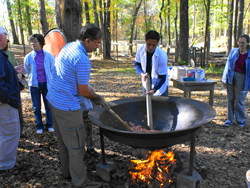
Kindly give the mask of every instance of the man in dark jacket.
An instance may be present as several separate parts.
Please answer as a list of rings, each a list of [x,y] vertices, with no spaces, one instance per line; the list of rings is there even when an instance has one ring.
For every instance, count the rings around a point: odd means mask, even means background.
[[[19,118],[18,109],[20,105],[20,99],[18,77],[17,79],[16,71],[13,66],[8,60],[8,55],[1,50],[6,47],[7,41],[7,35],[10,35],[5,29],[4,27],[0,26],[0,173],[4,172],[11,169],[19,169],[23,167],[15,165],[16,161],[16,157],[18,144],[20,136],[20,123]]]

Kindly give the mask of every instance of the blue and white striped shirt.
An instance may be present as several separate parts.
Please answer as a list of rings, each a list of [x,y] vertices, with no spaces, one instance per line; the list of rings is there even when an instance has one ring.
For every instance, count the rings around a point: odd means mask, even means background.
[[[52,106],[60,110],[67,111],[72,111],[80,109],[79,97],[77,84],[83,85],[87,85],[89,81],[90,76],[91,64],[86,51],[83,45],[82,45],[79,40],[66,44],[61,50],[57,58],[56,57],[55,67],[51,87],[47,95],[47,99]]]

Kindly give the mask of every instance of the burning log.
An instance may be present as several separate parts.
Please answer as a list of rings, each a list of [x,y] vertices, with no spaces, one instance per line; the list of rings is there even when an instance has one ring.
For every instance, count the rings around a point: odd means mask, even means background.
[[[131,175],[130,182],[130,186],[137,185],[135,186],[151,187],[155,185],[161,188],[165,187],[166,182],[171,182],[171,178],[170,180],[171,175],[169,172],[169,168],[174,164],[176,160],[174,157],[174,152],[170,151],[165,155],[163,150],[157,150],[152,152],[151,153],[149,157],[148,155],[148,159],[144,160],[131,160],[132,164],[131,171],[128,173]],[[173,168],[170,171],[172,174]]]

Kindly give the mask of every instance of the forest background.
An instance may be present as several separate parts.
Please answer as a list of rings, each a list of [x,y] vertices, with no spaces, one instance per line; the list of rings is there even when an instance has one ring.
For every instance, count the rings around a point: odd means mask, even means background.
[[[199,47],[204,49],[204,60],[210,58],[210,51],[211,47],[225,47],[226,56],[231,48],[237,46],[237,37],[244,33],[249,34],[249,0],[180,0],[98,0],[0,0],[2,4],[0,17],[1,25],[7,28],[12,34],[11,43],[25,45],[29,36],[34,33],[40,33],[44,34],[51,29],[57,27],[63,31],[67,38],[68,42],[73,41],[78,37],[80,27],[91,22],[101,27],[104,32],[103,43],[100,53],[105,60],[111,58],[111,50],[122,44],[132,56],[137,48],[137,44],[143,43],[145,33],[152,29],[156,30],[161,34],[162,38],[160,42],[161,47],[165,48],[168,54],[173,51],[175,58],[174,63],[188,64],[189,58],[189,48],[195,46],[199,42]],[[200,65],[205,67],[205,61]],[[24,49],[24,55],[26,54]]]

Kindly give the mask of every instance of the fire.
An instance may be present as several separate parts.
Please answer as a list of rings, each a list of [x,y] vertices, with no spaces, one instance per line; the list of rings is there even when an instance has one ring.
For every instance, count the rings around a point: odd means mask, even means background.
[[[171,182],[171,179],[168,177],[169,173],[169,167],[175,163],[176,159],[174,159],[174,154],[171,150],[166,154],[165,155],[163,150],[157,150],[150,152],[148,158],[145,160],[131,160],[132,164],[133,162],[133,167],[132,167],[130,172],[129,173],[131,176],[131,180],[130,178],[131,185],[142,182],[146,185],[150,185],[151,182],[156,179],[160,184],[160,188],[161,186],[162,188],[167,181]]]

